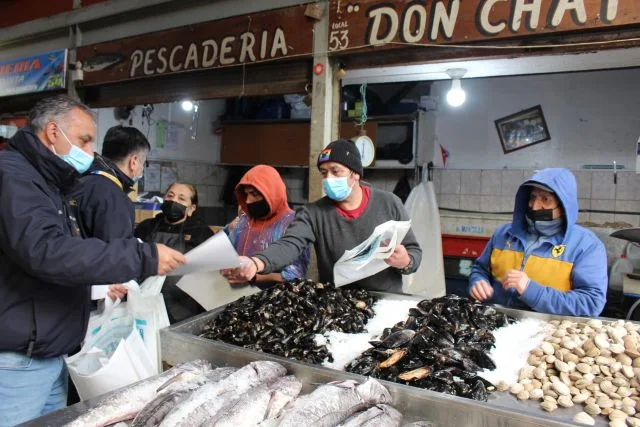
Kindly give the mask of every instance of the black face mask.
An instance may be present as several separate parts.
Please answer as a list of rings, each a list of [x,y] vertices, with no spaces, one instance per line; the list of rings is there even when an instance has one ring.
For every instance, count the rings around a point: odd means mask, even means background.
[[[266,200],[265,199],[251,203],[248,203],[247,206],[248,212],[251,217],[255,219],[259,219],[265,217],[270,213],[270,208]]]
[[[175,222],[180,220],[185,217],[186,213],[186,207],[179,203],[169,200],[165,200],[161,207],[162,212],[167,220],[167,221],[171,222]]]
[[[546,209],[534,210],[528,207],[526,214],[527,217],[534,222],[539,221],[553,221],[553,213],[554,209]]]

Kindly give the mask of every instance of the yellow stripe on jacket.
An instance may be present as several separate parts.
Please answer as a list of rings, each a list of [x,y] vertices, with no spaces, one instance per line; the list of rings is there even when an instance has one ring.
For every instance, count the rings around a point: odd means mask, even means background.
[[[547,258],[534,255],[530,255],[527,259],[524,270],[530,279],[541,285],[551,287],[557,290],[564,292],[571,290],[571,275],[573,264],[569,262],[551,258]],[[499,249],[493,248],[490,261],[491,273],[494,279],[499,281],[503,280],[507,272],[513,269],[520,270],[524,257],[523,252],[506,249]]]

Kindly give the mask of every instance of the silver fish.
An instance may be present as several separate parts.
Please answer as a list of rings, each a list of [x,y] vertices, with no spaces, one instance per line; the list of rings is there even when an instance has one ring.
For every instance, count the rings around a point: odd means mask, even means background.
[[[186,400],[169,412],[160,425],[164,427],[191,426],[199,426],[207,420],[213,418],[216,414],[225,404],[238,397],[250,389],[264,382],[272,382],[286,373],[286,369],[278,363],[267,361],[256,361],[246,365],[222,380],[214,384],[206,384],[198,389]]]
[[[302,383],[293,376],[287,376],[277,380],[271,387],[272,392],[271,397],[265,418],[266,419],[273,419],[279,416],[283,409],[298,396],[302,388]]]
[[[120,391],[110,394],[99,400],[94,408],[67,424],[68,427],[85,427],[87,426],[98,427],[114,424],[120,421],[133,419],[142,409],[149,402],[156,396],[157,389],[166,382],[182,372],[208,368],[210,370],[210,363],[201,361],[194,361],[194,362],[176,366],[168,370],[157,376],[151,377],[147,379],[126,387]]]
[[[206,422],[207,425],[211,425],[217,427],[253,427],[259,424],[267,417],[269,413],[277,414],[286,404],[294,399],[299,393],[302,387],[302,383],[293,376],[289,376],[278,379],[270,385],[263,384],[242,395],[235,401],[220,410],[215,418]]]
[[[405,424],[401,427],[435,427],[435,425],[433,422],[429,421],[416,421],[418,422],[414,422],[407,424]]]
[[[403,415],[401,413],[391,406],[386,404],[381,404],[370,408],[366,411],[355,414],[343,423],[340,427],[399,427],[401,423]]]
[[[160,388],[157,396],[143,408],[133,421],[130,427],[153,426],[158,425],[173,408],[197,389],[206,383],[215,383],[225,378],[237,370],[236,368],[219,368],[208,372],[203,375],[187,372],[177,375]]]
[[[296,400],[290,409],[283,414],[279,423],[279,427],[295,427],[300,426],[329,427],[338,425],[354,413],[373,405],[392,402],[392,398],[387,389],[377,381],[371,378],[361,385],[352,380],[326,384],[319,387],[311,393]]]

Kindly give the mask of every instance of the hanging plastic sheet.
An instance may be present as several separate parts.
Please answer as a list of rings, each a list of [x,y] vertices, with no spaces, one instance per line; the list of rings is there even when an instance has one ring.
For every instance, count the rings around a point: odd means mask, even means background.
[[[421,183],[412,190],[405,204],[407,210],[412,220],[412,229],[422,250],[422,259],[419,269],[413,274],[403,276],[403,292],[423,296],[427,298],[433,298],[442,296],[446,294],[446,289],[444,275],[444,268],[439,210],[436,199],[433,183],[424,179]],[[425,167],[425,174],[428,172]]]

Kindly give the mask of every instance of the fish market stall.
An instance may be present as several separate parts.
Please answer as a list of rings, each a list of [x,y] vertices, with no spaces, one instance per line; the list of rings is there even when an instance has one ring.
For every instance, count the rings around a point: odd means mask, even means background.
[[[478,402],[468,399],[394,383],[383,381],[394,397],[394,403],[401,412],[432,421],[439,425],[522,425],[530,423],[543,425],[574,424],[572,418],[581,411],[577,406],[548,413],[542,410],[539,403],[532,400],[519,401],[514,394],[499,392],[492,393],[486,402]],[[363,378],[354,374],[305,363],[294,360],[199,337],[206,325],[223,312],[224,306],[161,331],[162,359],[166,364],[171,365],[195,358],[205,358],[216,363],[231,364],[263,359],[279,361],[306,383],[328,381],[332,378]],[[566,319],[584,321],[589,320],[542,314],[502,308],[498,308],[498,311],[523,322],[562,320]],[[370,293],[383,300],[398,301],[415,299],[416,305],[421,299],[413,296],[378,293]],[[601,417],[596,420],[596,425],[607,425],[605,418]],[[531,349],[540,343],[542,339],[531,344]],[[518,366],[513,371],[517,381]]]

